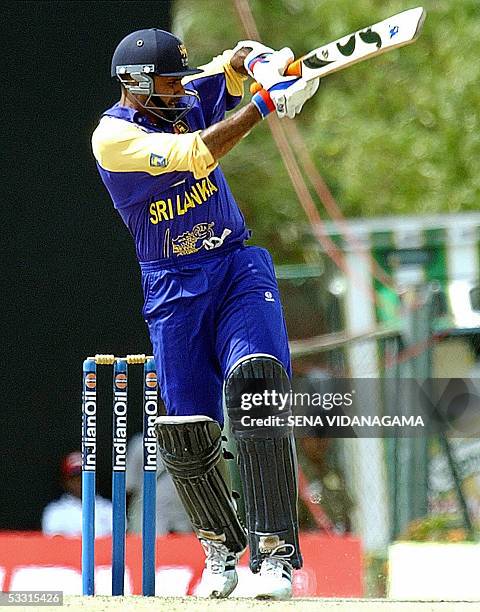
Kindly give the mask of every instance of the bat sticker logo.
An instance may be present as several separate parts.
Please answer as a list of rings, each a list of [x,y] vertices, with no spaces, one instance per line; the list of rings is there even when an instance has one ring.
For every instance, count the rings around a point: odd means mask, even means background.
[[[337,47],[340,53],[343,55],[348,57],[348,56],[352,55],[355,49],[355,35],[352,35],[345,45],[341,45],[340,43],[337,43]]]
[[[366,44],[375,44],[378,49],[381,48],[382,44],[381,36],[370,28],[363,32],[358,33],[361,40]],[[343,45],[337,42],[337,48],[342,55],[346,57],[350,56],[354,53],[356,44],[355,34],[350,37],[350,39]]]
[[[359,35],[362,41],[367,44],[375,44],[379,50],[382,46],[382,40],[380,35],[376,32],[370,28],[364,32],[360,32]]]
[[[390,31],[390,39],[394,37],[399,31],[399,26],[395,26],[391,27],[389,31]]]
[[[304,60],[303,64],[307,67],[313,69],[315,69],[322,68],[331,64],[335,62],[333,61],[326,61],[319,58],[315,55],[313,55],[313,56]]]

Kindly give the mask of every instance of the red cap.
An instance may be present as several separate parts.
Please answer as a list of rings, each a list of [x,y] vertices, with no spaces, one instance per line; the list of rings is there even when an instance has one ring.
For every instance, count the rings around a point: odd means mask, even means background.
[[[66,478],[78,475],[80,475],[82,470],[82,457],[81,452],[77,451],[69,454],[64,457],[62,461],[61,467],[62,477]]]

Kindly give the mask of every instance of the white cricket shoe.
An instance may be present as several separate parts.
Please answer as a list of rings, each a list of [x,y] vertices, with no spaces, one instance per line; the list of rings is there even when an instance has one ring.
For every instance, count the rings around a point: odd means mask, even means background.
[[[199,539],[206,553],[205,569],[203,570],[201,582],[197,591],[196,595],[200,597],[225,598],[230,595],[237,585],[238,581],[238,577],[236,567],[239,558],[239,554],[229,551],[224,544],[209,540]]]
[[[273,600],[283,600],[292,598],[292,578],[293,568],[289,560],[295,550],[292,544],[283,544],[273,549],[269,556],[265,558],[262,562],[259,573],[261,585],[259,590],[256,595],[256,599]],[[280,552],[282,548],[284,552]]]

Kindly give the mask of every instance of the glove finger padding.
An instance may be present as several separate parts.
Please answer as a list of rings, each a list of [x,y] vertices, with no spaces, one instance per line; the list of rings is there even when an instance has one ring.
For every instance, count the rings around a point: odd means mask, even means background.
[[[260,55],[268,53],[273,53],[275,50],[257,41],[249,40],[243,40],[239,41],[233,49],[233,53],[237,52],[244,48],[250,48],[252,49],[251,53],[255,53],[255,55]]]
[[[300,78],[286,88],[273,90],[269,92],[276,109],[277,115],[281,118],[286,117],[293,118],[300,113],[305,102],[315,94],[319,86],[319,79],[315,79],[310,81],[305,81]]]
[[[255,55],[253,51],[247,55],[244,64],[248,72],[257,82],[261,84],[264,89],[268,90],[274,85],[282,81],[282,79],[292,77],[282,77],[288,66],[294,59],[294,54],[287,46],[279,51],[267,54]]]
[[[284,47],[268,56],[268,64],[273,70],[277,70],[279,76],[283,76],[288,66],[294,59],[294,55],[292,50],[288,47]]]

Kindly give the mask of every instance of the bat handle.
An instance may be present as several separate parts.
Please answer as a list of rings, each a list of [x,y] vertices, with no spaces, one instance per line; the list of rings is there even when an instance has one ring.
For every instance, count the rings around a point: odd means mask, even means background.
[[[294,61],[290,63],[286,70],[285,75],[292,76],[296,76],[300,77],[302,75],[302,71],[301,60],[300,59]],[[252,95],[256,93],[262,89],[262,87],[259,83],[255,82],[250,85],[250,91]]]
[[[296,76],[301,77],[302,75],[302,70],[301,59],[298,59],[289,64],[288,66],[285,74],[289,76]]]

